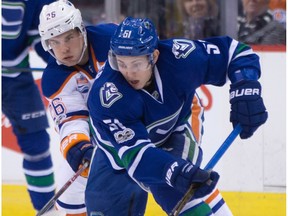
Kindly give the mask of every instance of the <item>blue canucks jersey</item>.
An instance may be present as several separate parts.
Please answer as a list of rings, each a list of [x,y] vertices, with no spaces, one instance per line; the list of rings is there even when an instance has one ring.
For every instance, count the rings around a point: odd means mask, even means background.
[[[47,61],[50,55],[50,54],[44,51],[41,44],[39,35],[38,31],[39,19],[39,15],[41,11],[43,6],[54,1],[52,0],[41,0],[43,1],[35,0],[6,0],[2,2],[2,67],[17,67],[25,68],[29,67],[29,60],[28,53],[30,48],[32,47],[35,49],[39,56],[43,58],[43,60]]]
[[[159,41],[158,47],[160,55],[154,69],[154,90],[149,92],[144,89],[134,90],[120,73],[112,70],[108,63],[94,83],[88,99],[88,105],[90,112],[90,116],[100,148],[106,153],[112,167],[118,170],[126,168],[130,176],[143,183],[151,183],[165,181],[163,170],[167,170],[167,164],[171,164],[177,159],[156,147],[164,146],[171,133],[178,131],[186,124],[191,112],[191,104],[196,88],[203,84],[210,84],[222,87],[235,71],[245,68],[253,68],[259,77],[260,75],[259,57],[252,51],[250,47],[228,37],[216,37],[205,40],[192,41],[185,39],[172,39]]]

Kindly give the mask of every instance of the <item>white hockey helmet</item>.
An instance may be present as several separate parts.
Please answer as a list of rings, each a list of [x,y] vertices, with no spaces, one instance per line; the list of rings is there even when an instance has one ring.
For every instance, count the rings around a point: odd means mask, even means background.
[[[73,4],[67,0],[59,0],[47,5],[43,6],[39,19],[40,19],[40,23],[38,27],[42,45],[45,51],[48,51],[55,57],[48,43],[48,40],[54,37],[64,33],[72,29],[78,28],[82,34],[84,39],[85,44],[83,48],[85,50],[87,46],[87,39],[86,30],[82,19],[81,12],[75,8]]]

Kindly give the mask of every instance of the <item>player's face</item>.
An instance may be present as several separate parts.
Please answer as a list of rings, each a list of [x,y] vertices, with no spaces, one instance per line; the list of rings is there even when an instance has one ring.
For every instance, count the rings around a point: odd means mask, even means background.
[[[81,56],[83,47],[84,45],[84,40],[83,35],[76,29],[74,29],[57,36],[50,39],[48,41],[49,46],[51,47],[58,61],[67,66],[73,66],[77,64]]]
[[[135,89],[140,89],[144,88],[147,83],[150,79],[152,74],[152,66],[150,62],[149,64],[148,57],[148,56],[144,55],[146,56],[132,56],[134,57],[128,56],[116,56],[117,64],[118,64],[118,68],[120,72],[125,78],[130,85]]]
[[[207,16],[208,14],[208,5],[207,0],[183,0],[183,5],[185,10],[188,15],[194,18],[202,18]]]

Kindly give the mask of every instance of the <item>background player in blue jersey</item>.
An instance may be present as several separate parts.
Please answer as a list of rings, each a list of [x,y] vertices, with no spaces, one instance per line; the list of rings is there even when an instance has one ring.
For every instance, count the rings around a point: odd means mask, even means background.
[[[240,122],[243,129],[240,135],[242,139],[250,138],[258,127],[264,123],[268,117],[261,95],[261,84],[257,81],[260,76],[259,58],[248,46],[228,37],[219,37],[196,41],[181,38],[177,39],[159,40],[153,23],[148,19],[136,19],[128,17],[120,24],[111,40],[111,49],[109,53],[109,61],[94,83],[89,95],[88,102],[91,120],[99,146],[91,165],[86,191],[86,202],[88,214],[117,215],[117,200],[121,199],[121,192],[129,183],[128,176],[153,194],[154,198],[168,215],[173,208],[192,184],[200,185],[192,198],[185,206],[180,215],[211,215],[224,216],[232,214],[216,187],[219,177],[218,173],[211,171],[207,172],[199,168],[202,158],[202,151],[200,145],[194,141],[191,127],[187,121],[191,113],[190,107],[196,88],[203,84],[210,84],[223,87],[228,76],[231,82],[230,91],[231,114],[230,119],[234,126]],[[133,212],[129,215],[143,215],[143,212]],[[211,200],[207,205],[206,200]],[[115,171],[111,171],[111,166]]]
[[[50,138],[45,129],[49,127],[45,109],[38,89],[30,72],[22,72],[20,68],[24,68],[29,70],[29,49],[34,48],[37,53],[43,60],[47,61],[49,56],[42,48],[38,31],[39,17],[40,12],[43,5],[52,2],[51,0],[24,0],[14,1],[6,0],[2,2],[2,111],[7,116],[10,121],[19,146],[23,154],[23,168],[27,183],[28,190],[33,206],[35,210],[40,210],[53,195],[55,190],[53,168],[49,147]]]
[[[49,102],[49,109],[57,131],[60,137],[60,148],[63,158],[61,165],[61,173],[57,177],[57,184],[62,185],[77,171],[82,164],[83,160],[90,161],[94,148],[93,140],[90,138],[89,113],[87,106],[88,93],[94,81],[97,74],[107,59],[110,46],[110,40],[115,31],[117,26],[114,24],[104,24],[93,26],[85,26],[80,12],[70,1],[60,0],[43,7],[40,16],[40,21],[39,30],[43,47],[47,51],[53,56],[44,71],[42,79],[42,85],[43,93]],[[86,185],[88,172],[88,168],[61,196],[56,203],[56,208],[65,211],[67,215],[80,216],[86,216],[86,209],[84,201],[84,192]],[[132,180],[124,195],[126,199],[141,199],[145,207],[147,199],[147,194]],[[128,212],[131,203],[124,200],[117,203]],[[130,194],[134,192],[139,195],[135,197]],[[138,209],[137,203],[134,203],[133,208]],[[108,183],[102,186],[107,187]]]

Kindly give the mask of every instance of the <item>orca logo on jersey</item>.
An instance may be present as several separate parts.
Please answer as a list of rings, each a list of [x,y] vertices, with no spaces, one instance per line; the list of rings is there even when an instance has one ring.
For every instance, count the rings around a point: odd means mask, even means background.
[[[107,108],[111,107],[111,105],[121,98],[122,98],[123,95],[120,93],[119,92],[117,88],[113,83],[108,82],[103,85],[103,86],[100,90],[100,96],[101,104],[102,106]]]
[[[185,39],[175,39],[173,40],[173,44],[172,51],[173,53],[177,59],[184,58],[186,58],[196,47],[193,41]]]

